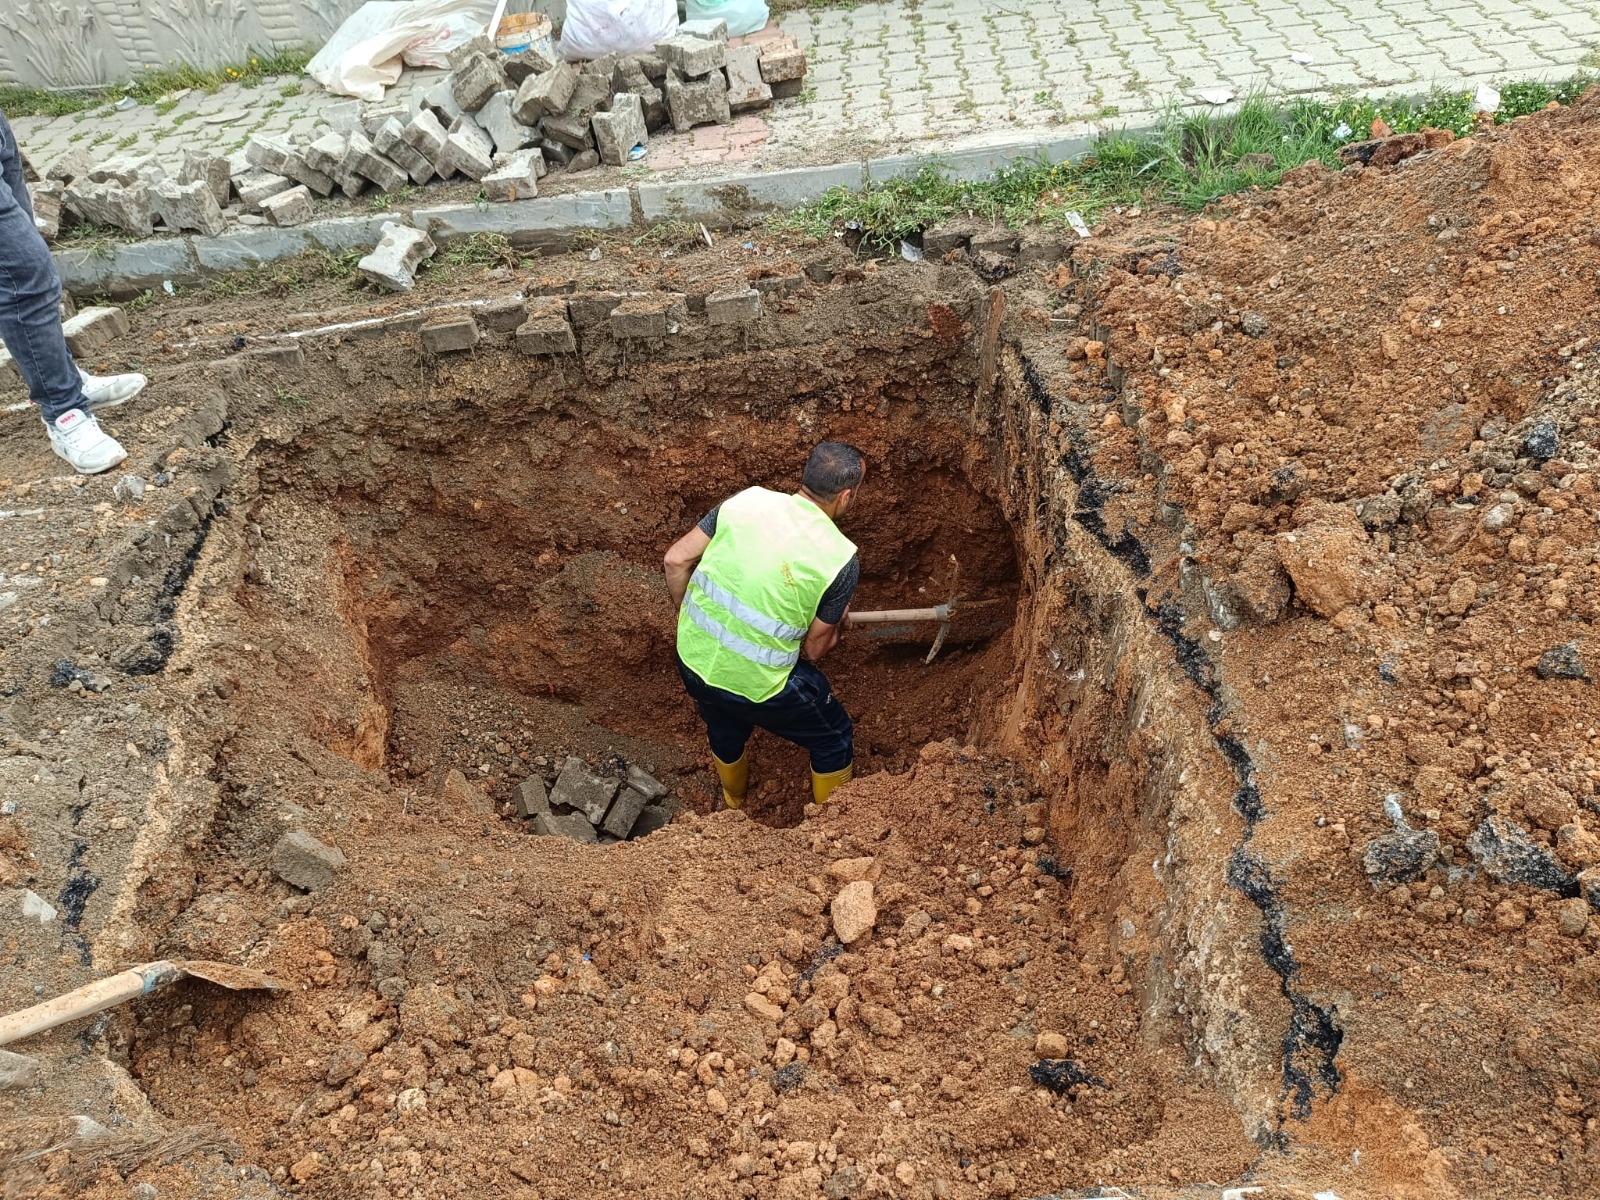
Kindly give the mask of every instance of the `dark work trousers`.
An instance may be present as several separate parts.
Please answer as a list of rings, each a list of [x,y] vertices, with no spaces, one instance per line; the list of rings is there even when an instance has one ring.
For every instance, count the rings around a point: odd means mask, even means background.
[[[809,751],[812,771],[825,775],[842,769],[853,762],[853,729],[851,719],[835,696],[825,676],[815,665],[803,660],[796,664],[781,692],[760,703],[707,683],[678,659],[678,669],[688,694],[694,699],[706,727],[713,754],[724,763],[734,763],[742,756],[750,734],[758,726]]]

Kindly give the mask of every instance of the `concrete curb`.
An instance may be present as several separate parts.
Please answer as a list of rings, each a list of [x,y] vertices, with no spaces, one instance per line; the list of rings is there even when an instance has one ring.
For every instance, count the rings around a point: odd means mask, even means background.
[[[408,220],[443,246],[478,233],[502,233],[516,248],[565,251],[582,235],[674,219],[699,221],[717,229],[740,225],[761,214],[785,210],[816,199],[833,187],[861,188],[868,180],[886,180],[937,163],[953,178],[971,182],[1017,160],[1043,157],[1055,163],[1082,155],[1093,145],[1098,130],[1084,126],[1055,138],[1019,138],[933,154],[912,154],[703,180],[651,183],[504,203],[425,206],[379,214],[328,219],[290,228],[258,227],[241,229],[218,237],[183,236],[96,245],[93,249],[59,248],[52,253],[66,289],[74,293],[124,295],[172,284],[194,284],[209,276],[276,261],[319,249],[338,254],[372,250],[386,221]]]

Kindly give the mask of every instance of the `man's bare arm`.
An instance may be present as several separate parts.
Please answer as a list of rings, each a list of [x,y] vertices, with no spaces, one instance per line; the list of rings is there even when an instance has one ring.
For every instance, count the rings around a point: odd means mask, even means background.
[[[675,542],[668,550],[664,558],[664,569],[675,609],[682,605],[691,576],[711,540],[697,525]]]
[[[830,624],[819,619],[814,619],[805,637],[802,650],[805,658],[814,663],[819,660],[839,642],[844,621],[843,617],[838,624]],[[849,616],[847,607],[845,617]]]

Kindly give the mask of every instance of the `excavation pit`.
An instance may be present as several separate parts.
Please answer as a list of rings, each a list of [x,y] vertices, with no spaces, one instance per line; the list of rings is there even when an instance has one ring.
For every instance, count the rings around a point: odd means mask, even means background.
[[[552,781],[568,754],[620,774],[635,763],[669,784],[680,802],[705,808],[713,795],[703,728],[675,672],[672,610],[660,565],[664,548],[721,500],[747,483],[792,490],[815,433],[741,414],[624,427],[591,414],[527,412],[510,403],[417,443],[415,429],[376,421],[360,437],[365,450],[342,455],[316,437],[284,453],[251,516],[262,531],[240,598],[264,624],[272,621],[267,598],[285,586],[320,615],[311,625],[330,632],[319,659],[359,665],[362,688],[339,695],[344,710],[329,715],[329,747],[426,796],[438,796],[452,768],[503,805],[530,774]],[[864,443],[871,477],[841,526],[859,545],[863,570],[854,605],[859,609],[929,606],[947,599],[951,556],[959,560],[961,591],[1014,609],[1019,579],[1013,537],[999,507],[982,493],[981,465],[959,420],[908,403],[887,415],[837,415],[827,422],[825,436]],[[906,770],[923,744],[972,733],[976,698],[1010,674],[1004,616],[976,642],[953,640],[931,666],[923,663],[937,627],[894,640],[849,635],[822,665],[856,723],[857,771]],[[802,751],[758,732],[749,815],[769,824],[793,824],[809,797],[809,766]],[[301,575],[302,550],[323,546],[332,570]],[[381,484],[372,479],[374,455],[384,460]]]

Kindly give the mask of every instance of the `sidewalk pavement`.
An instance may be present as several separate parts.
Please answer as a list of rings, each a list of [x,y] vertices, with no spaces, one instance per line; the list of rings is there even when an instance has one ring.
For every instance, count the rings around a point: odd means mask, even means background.
[[[1058,136],[1095,125],[1140,127],[1174,101],[1191,105],[1203,89],[1325,95],[1341,90],[1423,92],[1436,85],[1459,89],[1485,82],[1564,77],[1585,66],[1600,67],[1600,8],[1584,0],[918,0],[784,13],[763,35],[793,34],[808,51],[810,67],[803,96],[731,123],[653,139],[643,169],[691,176],[846,161],[892,153],[936,153],[1033,136]],[[118,149],[151,153],[175,171],[186,148],[230,152],[254,134],[310,133],[327,107],[342,102],[306,80],[287,76],[252,88],[232,84],[211,95],[193,91],[169,106],[145,105],[123,113],[106,108],[54,119],[12,115],[17,137],[36,162],[46,164],[76,144],[108,154]],[[428,86],[433,73],[407,73],[399,91]]]

